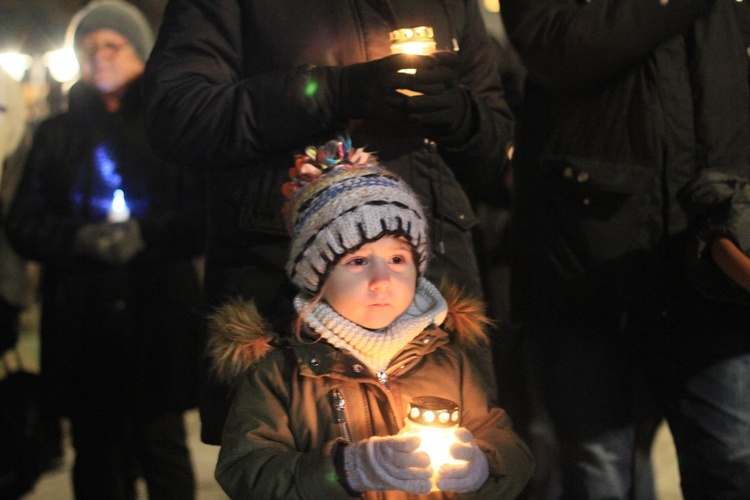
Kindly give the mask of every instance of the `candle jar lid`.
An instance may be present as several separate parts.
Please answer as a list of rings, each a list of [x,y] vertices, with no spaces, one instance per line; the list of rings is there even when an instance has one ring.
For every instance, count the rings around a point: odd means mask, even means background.
[[[428,396],[415,397],[409,404],[408,409],[408,420],[418,424],[434,427],[451,427],[458,424],[459,416],[459,406],[454,402],[444,398]]]
[[[402,53],[429,54],[435,51],[436,46],[433,28],[428,26],[418,26],[420,27],[398,29],[390,32],[391,53]],[[419,46],[419,51],[414,48]]]

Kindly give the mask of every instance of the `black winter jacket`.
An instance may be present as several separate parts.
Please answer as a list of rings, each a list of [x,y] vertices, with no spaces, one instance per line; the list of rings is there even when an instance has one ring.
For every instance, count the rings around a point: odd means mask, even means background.
[[[241,265],[247,257],[246,248],[264,241],[259,234],[286,237],[281,214],[281,184],[287,180],[294,154],[311,144],[322,144],[347,127],[356,145],[377,153],[383,164],[403,177],[418,193],[431,215],[436,254],[444,233],[458,234],[456,246],[445,251],[458,269],[456,280],[465,281],[467,273],[477,275],[472,252],[468,231],[476,222],[471,205],[458,180],[473,182],[501,167],[513,120],[504,99],[493,49],[475,0],[422,0],[416,3],[365,0],[335,1],[170,0],[157,42],[147,66],[145,80],[149,104],[148,125],[155,148],[170,157],[209,168],[211,226],[207,260],[220,266]],[[459,144],[448,138],[436,144],[425,139],[427,131],[414,125],[370,122],[346,123],[340,116],[338,101],[339,67],[390,55],[389,32],[397,27],[434,26],[439,49],[449,49],[454,36],[460,45],[458,72],[478,117],[469,139]],[[315,87],[317,91],[309,95],[303,90]]]
[[[77,82],[70,91],[68,111],[43,121],[38,128],[16,197],[7,219],[7,230],[11,243],[25,257],[43,265],[41,289],[41,366],[47,404],[58,412],[97,410],[102,405],[135,405],[145,413],[183,410],[197,405],[198,361],[201,347],[199,279],[192,258],[202,254],[205,241],[205,195],[201,179],[193,172],[157,159],[146,141],[138,80],[130,85],[118,113],[107,113],[97,92]],[[105,220],[115,187],[123,188],[133,218],[138,219],[146,248],[126,266],[111,266],[73,254],[74,235],[85,224]]]
[[[688,199],[685,193],[710,170],[747,178],[750,174],[750,138],[747,57],[733,1],[673,0],[666,2],[629,0],[505,0],[502,13],[512,41],[528,69],[527,93],[519,114],[514,172],[516,195],[514,235],[514,311],[528,318],[555,311],[577,316],[581,310],[591,311],[606,303],[627,303],[649,256],[660,250],[665,242],[682,236],[717,206]]]

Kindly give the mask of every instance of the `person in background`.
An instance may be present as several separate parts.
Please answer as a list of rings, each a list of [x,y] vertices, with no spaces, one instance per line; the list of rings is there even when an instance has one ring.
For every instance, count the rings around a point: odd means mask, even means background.
[[[487,321],[476,298],[459,297],[454,290],[445,297],[426,277],[429,243],[425,213],[419,199],[403,180],[380,166],[371,154],[353,148],[345,137],[298,155],[290,182],[284,187],[289,200],[284,210],[292,238],[286,270],[299,292],[293,303],[298,315],[293,335],[276,334],[251,303],[233,300],[213,314],[211,347],[217,372],[239,388],[225,425],[216,477],[231,498],[406,498],[427,498],[454,498],[455,493],[471,493],[480,498],[515,498],[533,473],[533,459],[527,447],[513,431],[509,416],[492,402],[491,392],[466,352],[466,345],[488,342],[483,329]],[[408,418],[421,421],[414,410],[424,410],[424,423],[455,425],[455,442],[445,444],[456,463],[441,466],[420,445],[427,444],[404,428]],[[441,398],[436,407],[419,401],[422,397]]]
[[[23,166],[30,144],[28,129],[26,104],[23,99],[21,85],[13,79],[10,75],[0,68],[0,219],[3,229],[0,233],[0,354],[14,347],[18,341],[20,312],[28,304],[30,281],[25,262],[13,249],[7,239],[4,229],[7,210],[13,199],[21,175],[23,171]]]
[[[137,477],[144,477],[150,499],[193,499],[195,484],[182,413],[197,404],[198,365],[201,347],[200,284],[192,259],[202,254],[205,238],[205,194],[200,174],[157,158],[149,146],[144,128],[140,78],[154,38],[144,15],[132,5],[119,0],[93,1],[74,16],[67,32],[80,64],[81,77],[70,89],[68,110],[39,124],[21,183],[7,220],[8,238],[22,256],[42,263],[41,304],[41,365],[43,404],[70,420],[75,459],[72,478],[76,499],[131,499]]]
[[[632,482],[636,423],[641,417],[635,395],[645,387],[667,419],[676,447],[684,498],[750,498],[750,399],[746,385],[750,377],[750,304],[716,300],[696,278],[697,263],[714,266],[710,249],[713,239],[725,236],[747,251],[749,237],[747,184],[750,179],[750,136],[748,59],[737,16],[744,3],[720,0],[592,0],[505,0],[502,13],[508,33],[528,72],[523,101],[519,109],[515,145],[511,277],[512,309],[529,335],[540,397],[552,425],[546,431],[559,442],[562,498],[637,498]],[[535,452],[545,447],[543,431],[531,445]],[[538,454],[538,462],[554,459]]]
[[[482,291],[471,231],[477,220],[460,181],[470,178],[474,182],[500,168],[512,131],[513,119],[504,98],[495,55],[476,0],[424,0],[405,2],[358,0],[313,1],[293,6],[277,1],[261,3],[244,0],[171,0],[167,5],[157,41],[146,68],[144,86],[148,103],[147,125],[154,146],[164,157],[190,163],[201,169],[208,165],[209,229],[204,289],[208,311],[235,295],[254,300],[263,315],[283,329],[294,314],[290,303],[295,293],[283,272],[289,242],[280,213],[282,202],[280,188],[287,176],[287,159],[310,144],[317,144],[346,129],[356,147],[365,146],[376,152],[384,165],[403,177],[423,200],[434,236],[431,251],[435,256],[429,275],[438,283],[444,277],[465,288],[468,293],[481,298]],[[231,396],[227,387],[209,378],[206,358],[201,407],[201,439],[217,445]],[[431,27],[438,52],[433,55],[391,54],[390,33],[396,29]],[[495,384],[490,352],[476,352],[487,380]],[[415,75],[399,71],[417,69]]]

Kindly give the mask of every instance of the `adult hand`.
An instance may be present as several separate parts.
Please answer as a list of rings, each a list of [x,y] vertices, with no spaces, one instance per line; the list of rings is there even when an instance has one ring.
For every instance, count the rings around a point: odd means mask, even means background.
[[[103,222],[86,224],[78,231],[75,237],[73,250],[75,254],[94,259],[112,265],[124,265],[131,261],[146,245],[141,236],[140,227],[137,221],[132,219],[121,223],[113,223]]]
[[[420,123],[428,127],[436,139],[457,135],[468,135],[472,121],[472,104],[466,91],[460,86],[455,69],[457,53],[446,51],[436,53],[432,56],[436,62],[433,66],[426,66],[417,70],[412,83],[408,82],[405,88],[420,93],[401,102],[408,121]]]
[[[431,475],[430,460],[426,453],[414,451],[419,447],[420,439],[416,436],[394,436],[382,437],[374,436],[366,440],[347,446],[344,450],[344,465],[348,473],[347,482],[353,490],[361,492],[370,491],[398,490],[411,493],[426,494],[431,490]]]
[[[457,443],[451,445],[451,454],[453,458],[464,462],[447,464],[440,468],[436,484],[440,490],[458,492],[469,492],[478,490],[485,482],[489,476],[489,465],[485,454],[476,444],[470,431],[464,428],[460,428],[456,432]]]
[[[408,98],[396,89],[415,86],[414,75],[398,71],[409,68],[418,70],[436,65],[436,60],[430,57],[405,54],[395,54],[383,58],[363,63],[359,63],[339,68],[339,105],[342,118],[360,118],[369,119],[374,118],[398,121],[405,119],[404,103]]]

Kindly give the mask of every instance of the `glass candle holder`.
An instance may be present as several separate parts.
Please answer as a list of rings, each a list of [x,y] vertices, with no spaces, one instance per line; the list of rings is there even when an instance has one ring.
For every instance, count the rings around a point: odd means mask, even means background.
[[[415,397],[409,404],[405,425],[399,434],[419,436],[421,441],[418,451],[424,451],[429,456],[433,470],[432,483],[432,490],[437,491],[436,480],[437,472],[443,464],[461,462],[450,455],[450,447],[456,441],[455,432],[458,427],[459,417],[459,406],[452,401],[443,398],[427,396]]]
[[[436,45],[433,28],[426,26],[398,29],[390,32],[390,49],[392,54],[430,55],[436,51]],[[406,89],[397,89],[398,92],[408,96],[421,95],[421,93]],[[405,68],[398,71],[402,73],[415,74],[416,68]]]

